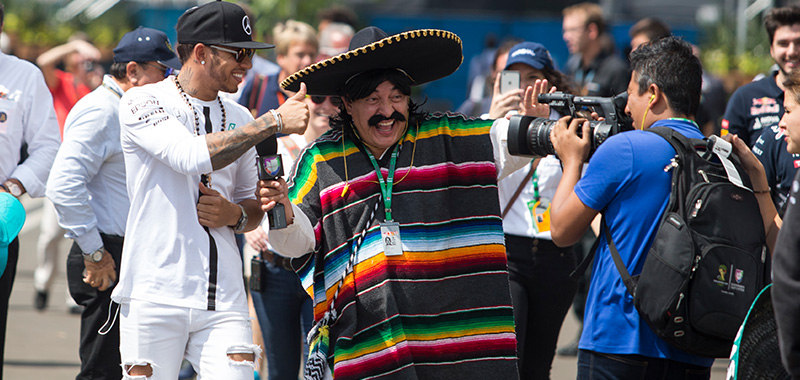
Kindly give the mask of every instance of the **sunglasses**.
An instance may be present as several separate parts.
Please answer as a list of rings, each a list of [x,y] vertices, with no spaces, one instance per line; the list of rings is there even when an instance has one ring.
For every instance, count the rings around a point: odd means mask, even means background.
[[[177,70],[174,69],[157,63],[156,64],[144,63],[138,63],[143,66],[148,66],[155,67],[159,69],[164,71],[163,78],[167,78],[174,73],[177,73]]]
[[[333,105],[337,107],[341,105],[342,103],[341,98],[337,96],[327,96],[311,95],[309,96],[312,102],[316,104],[321,104],[325,102],[326,98],[330,99],[332,105]]]
[[[233,54],[237,63],[241,63],[246,58],[252,59],[255,53],[255,49],[243,48],[239,48],[236,50],[219,46],[213,45],[209,45],[210,47],[215,49]]]

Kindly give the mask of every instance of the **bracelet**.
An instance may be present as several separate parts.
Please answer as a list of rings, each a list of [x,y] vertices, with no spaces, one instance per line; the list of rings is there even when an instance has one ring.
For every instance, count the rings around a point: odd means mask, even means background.
[[[242,213],[242,214],[238,220],[236,225],[233,227],[235,233],[241,233],[245,228],[247,224],[248,220],[248,216],[245,210],[241,204],[236,204],[240,209]]]
[[[755,194],[760,194],[769,193],[771,192],[771,188],[769,187],[768,186],[766,190],[761,190],[759,191],[753,190],[754,195]]]
[[[282,117],[279,112],[273,109],[269,110],[269,111],[273,116],[275,120],[276,124],[276,134],[282,132],[283,126]]]

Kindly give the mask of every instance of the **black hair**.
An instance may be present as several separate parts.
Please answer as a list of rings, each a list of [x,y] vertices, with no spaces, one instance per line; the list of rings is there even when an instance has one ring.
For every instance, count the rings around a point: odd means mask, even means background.
[[[350,102],[365,98],[374,92],[377,87],[383,82],[388,81],[394,85],[403,95],[411,96],[411,86],[414,82],[405,73],[397,69],[376,69],[361,73],[349,79],[339,91],[339,95],[345,100]],[[352,118],[347,112],[343,104],[339,110],[338,114],[330,119],[330,124],[333,129],[342,130],[348,132],[351,128],[342,128],[348,125],[352,126]],[[419,109],[422,104],[417,104],[409,98],[409,125],[413,125],[423,119],[427,116],[427,112]]]
[[[691,44],[678,37],[670,36],[644,45],[630,53],[631,69],[639,87],[639,95],[645,92],[651,84],[656,84],[666,97],[673,110],[686,116],[695,116],[699,107],[702,85],[702,66],[699,60],[693,53]]]
[[[544,68],[540,70],[551,86],[555,86],[558,91],[566,93],[575,93],[573,84],[571,79],[566,75],[558,70],[546,67],[542,67]]]
[[[3,3],[0,3],[0,27],[1,29],[4,23],[4,7]]]
[[[111,64],[109,70],[109,74],[113,76],[114,78],[119,80],[123,80],[127,78],[127,66],[128,62],[115,62]]]
[[[790,5],[792,6],[780,7],[771,9],[764,18],[764,25],[768,34],[770,45],[773,43],[775,31],[782,26],[789,26],[800,23],[800,6],[796,5]]]
[[[196,43],[186,44],[182,44],[180,43],[176,45],[176,51],[182,64],[188,61],[191,57]]]

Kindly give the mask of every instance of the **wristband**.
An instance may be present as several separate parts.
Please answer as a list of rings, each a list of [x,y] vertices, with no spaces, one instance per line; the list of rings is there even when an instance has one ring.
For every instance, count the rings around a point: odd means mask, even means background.
[[[276,134],[282,132],[283,126],[282,117],[279,112],[273,109],[269,110],[275,120],[276,124]]]

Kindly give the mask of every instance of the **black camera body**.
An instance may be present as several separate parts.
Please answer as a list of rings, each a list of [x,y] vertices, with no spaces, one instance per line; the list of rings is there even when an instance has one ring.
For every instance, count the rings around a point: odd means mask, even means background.
[[[586,108],[591,111],[596,112],[606,120],[599,121],[590,121],[591,141],[590,156],[608,137],[617,133],[633,129],[630,120],[626,115],[624,111],[627,101],[627,92],[611,97],[594,97],[580,96],[559,92],[546,94],[538,94],[538,102],[547,104],[562,115],[576,117],[585,117],[578,114]],[[539,118],[517,115],[511,117],[508,132],[508,150],[513,155],[522,156],[541,157],[551,154],[555,154],[550,134],[557,121],[546,118]],[[580,137],[582,132],[580,128],[578,132]]]

